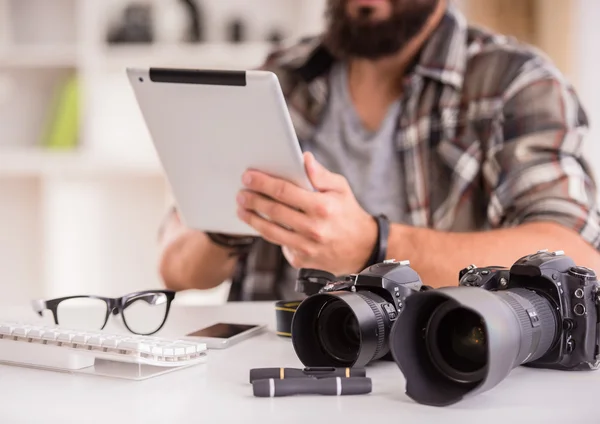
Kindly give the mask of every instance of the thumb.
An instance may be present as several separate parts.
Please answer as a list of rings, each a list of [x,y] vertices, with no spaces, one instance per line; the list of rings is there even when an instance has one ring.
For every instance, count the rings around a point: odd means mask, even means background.
[[[331,172],[317,161],[312,153],[306,152],[304,155],[306,172],[314,188],[320,191],[339,191],[343,189],[345,180],[342,176]]]

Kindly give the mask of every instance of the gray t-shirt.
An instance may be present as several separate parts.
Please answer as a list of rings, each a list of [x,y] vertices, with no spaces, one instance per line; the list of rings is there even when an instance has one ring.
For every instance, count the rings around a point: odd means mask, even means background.
[[[330,75],[330,95],[323,120],[313,139],[304,141],[304,149],[313,153],[316,159],[329,170],[342,175],[347,179],[358,202],[366,211],[374,215],[383,213],[393,222],[401,222],[403,218],[403,188],[400,162],[395,143],[396,128],[400,111],[400,101],[393,103],[379,129],[375,131],[370,131],[364,127],[355,109],[348,89],[347,64],[339,62],[332,69]],[[284,280],[279,283],[285,298],[294,298],[294,289],[297,270],[288,267]]]
[[[370,131],[364,127],[354,107],[348,88],[347,64],[340,62],[332,68],[330,76],[330,96],[324,118],[313,139],[305,142],[305,149],[311,151],[319,162],[331,171],[346,177],[360,205],[371,214],[385,213],[392,222],[400,222],[403,217],[402,213],[403,193],[401,181],[401,165],[395,143],[396,130],[400,108],[400,100],[392,104],[379,129],[375,131]]]

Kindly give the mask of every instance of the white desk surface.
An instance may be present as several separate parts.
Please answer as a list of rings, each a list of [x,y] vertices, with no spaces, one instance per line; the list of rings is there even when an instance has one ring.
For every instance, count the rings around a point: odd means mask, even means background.
[[[441,408],[417,405],[404,394],[404,379],[394,362],[379,362],[368,368],[367,375],[373,379],[373,392],[369,395],[339,397],[323,396],[301,396],[274,398],[255,398],[248,380],[250,368],[259,367],[302,367],[293,350],[290,340],[276,336],[273,331],[275,321],[273,302],[232,304],[212,307],[174,307],[161,335],[177,337],[217,321],[267,323],[270,328],[269,332],[222,351],[210,351],[207,363],[143,381],[132,381],[85,375],[78,375],[0,365],[0,424],[30,423],[64,423],[77,422],[110,424],[123,423],[293,423],[311,424],[316,423],[397,423],[482,424],[509,423],[600,423],[600,372],[565,372],[517,368],[499,385],[490,391],[452,406]],[[20,320],[39,322],[28,307],[0,310],[0,320]],[[118,324],[109,329],[122,331]]]

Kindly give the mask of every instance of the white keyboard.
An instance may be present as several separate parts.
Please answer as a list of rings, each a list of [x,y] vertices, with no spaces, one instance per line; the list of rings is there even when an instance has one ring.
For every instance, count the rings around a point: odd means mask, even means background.
[[[113,334],[102,331],[95,332],[81,331],[52,326],[40,326],[16,323],[0,323],[0,361],[31,366],[38,366],[71,370],[80,370],[94,365],[97,359],[122,363],[129,363],[162,367],[182,367],[204,362],[206,354],[206,344],[188,341],[164,339],[157,337]]]

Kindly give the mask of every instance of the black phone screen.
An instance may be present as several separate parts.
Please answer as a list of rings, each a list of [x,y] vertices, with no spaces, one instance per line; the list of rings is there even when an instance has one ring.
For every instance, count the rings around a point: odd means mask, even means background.
[[[253,325],[238,324],[224,323],[218,323],[189,334],[186,336],[197,337],[202,337],[219,338],[226,339],[232,337],[249,330],[257,327]]]

